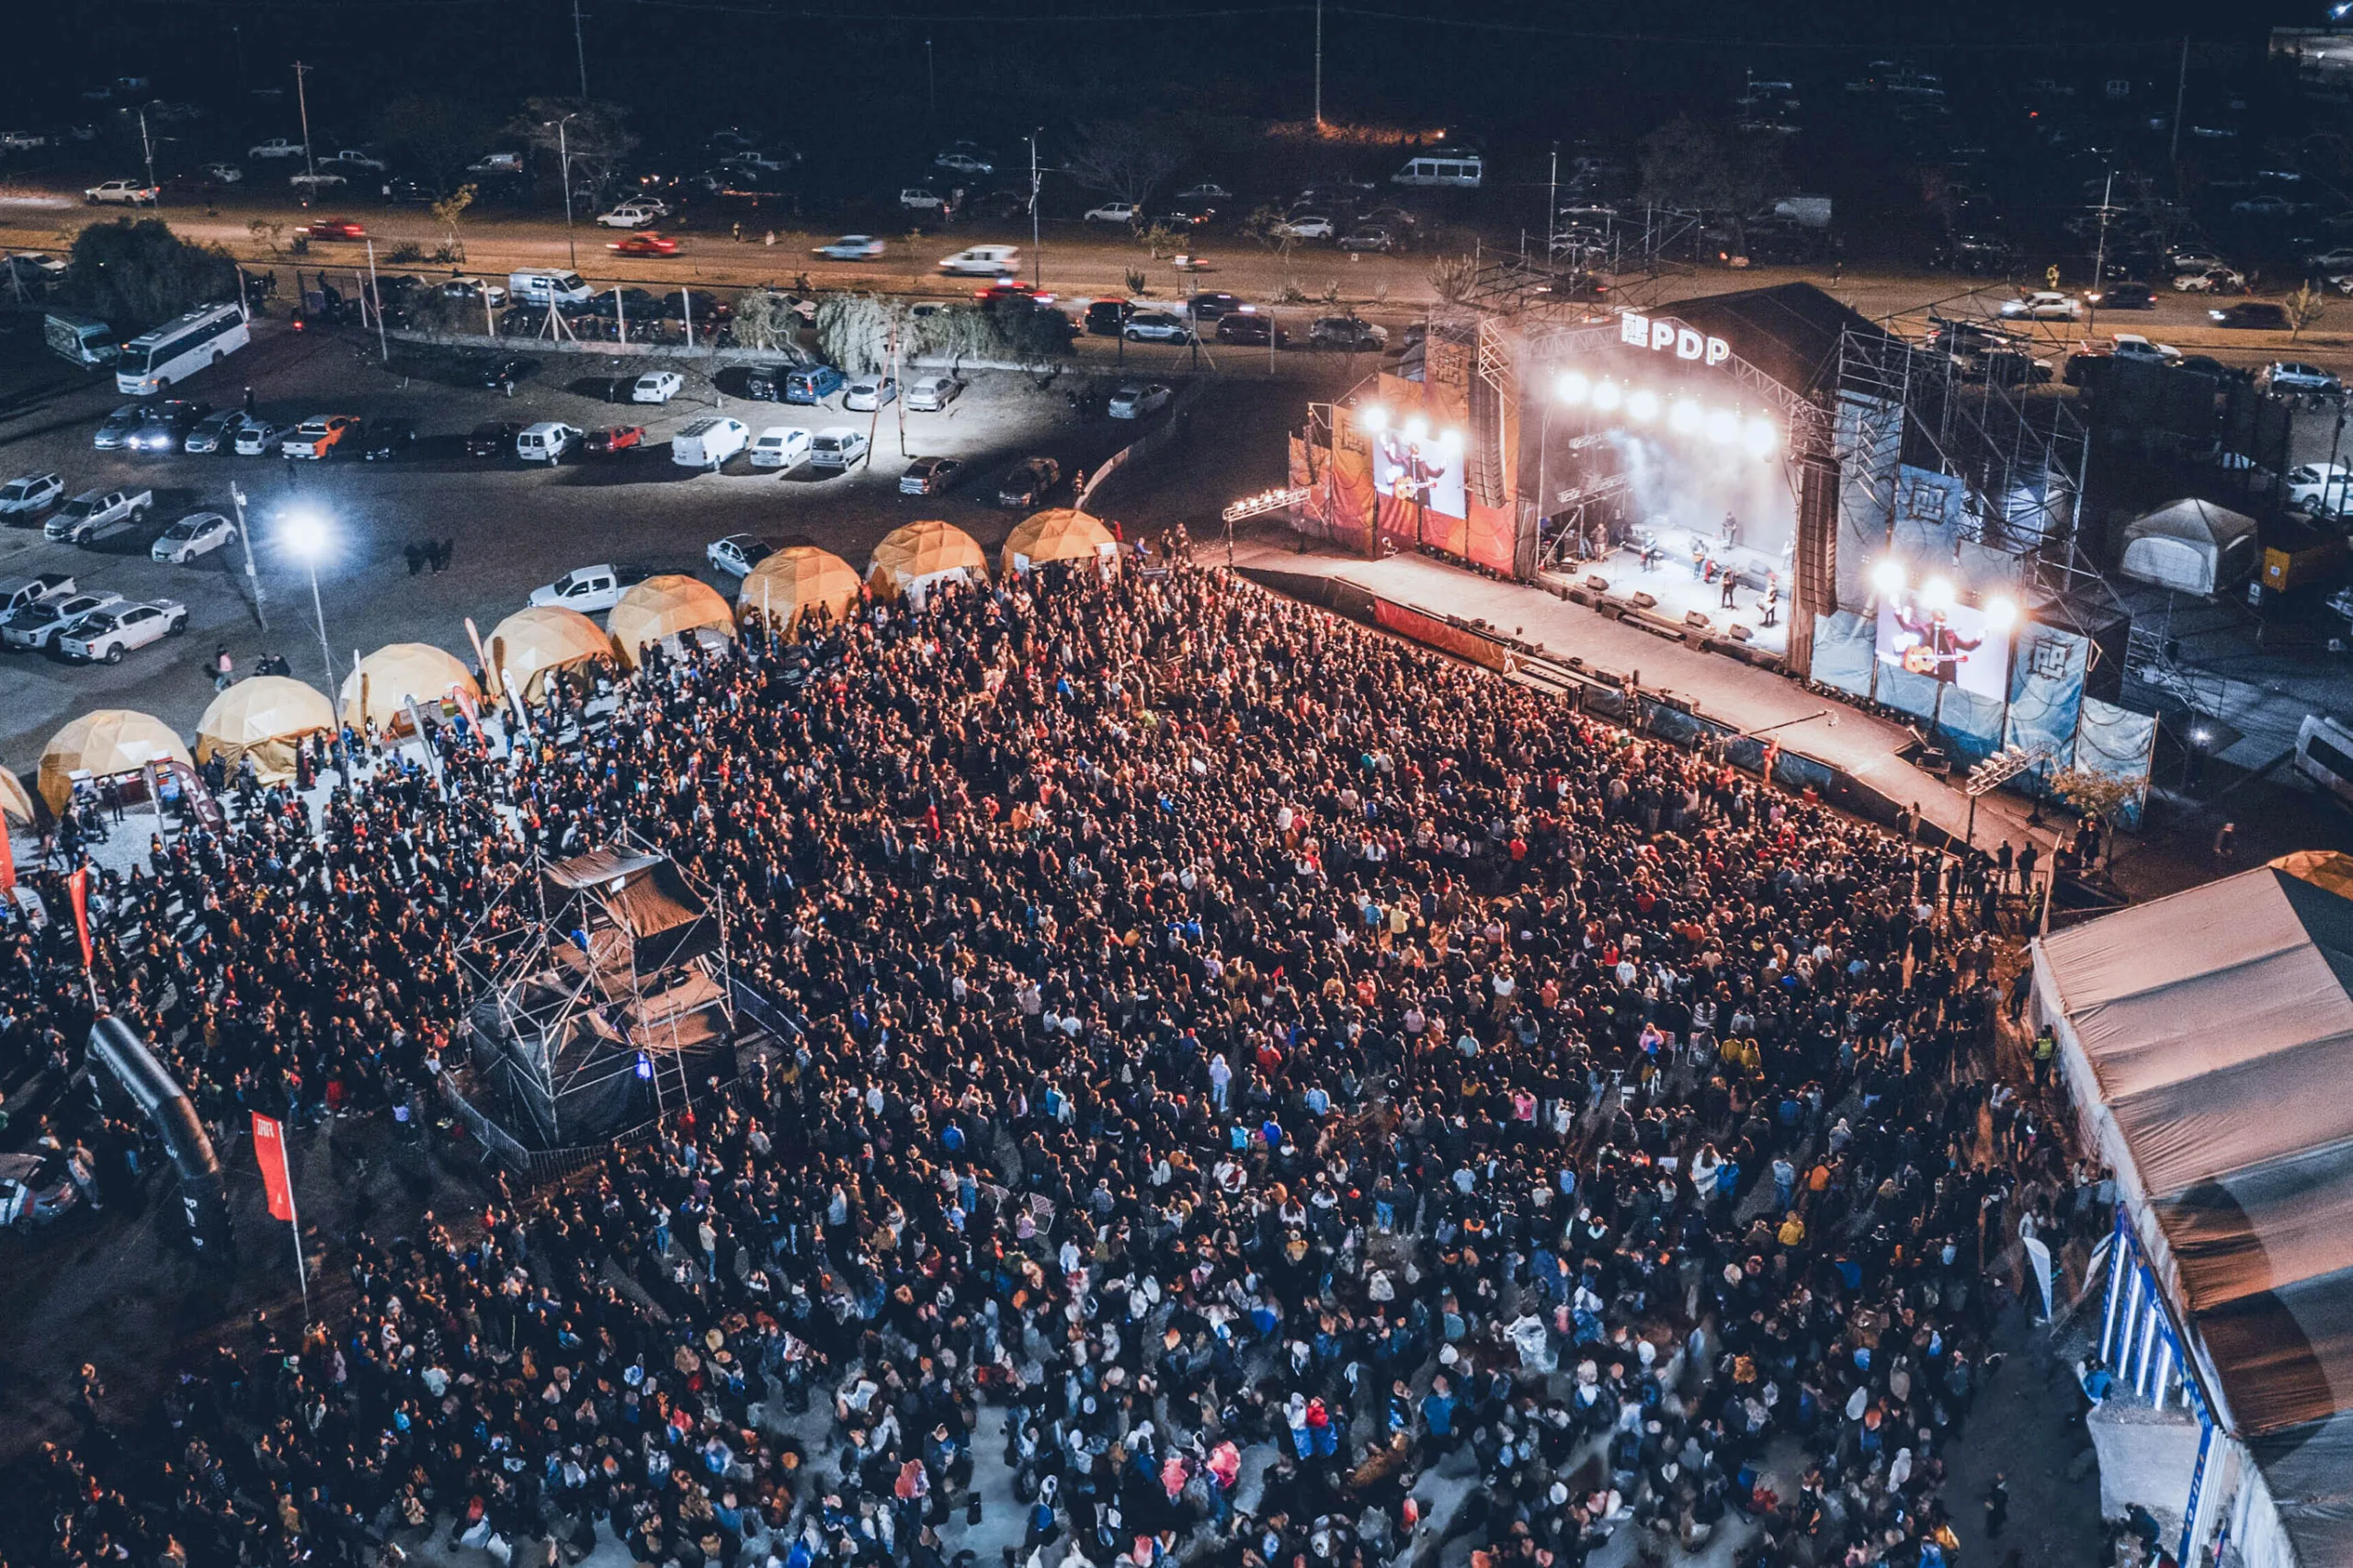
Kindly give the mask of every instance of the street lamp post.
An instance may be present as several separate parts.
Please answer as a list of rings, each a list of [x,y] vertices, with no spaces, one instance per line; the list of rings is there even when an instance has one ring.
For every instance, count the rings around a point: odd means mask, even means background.
[[[307,111],[306,75],[310,66],[299,61],[294,62],[292,67],[297,78],[298,93],[298,107],[303,141],[306,174],[313,175],[316,173]]]
[[[325,627],[316,569],[319,557],[324,552],[330,541],[326,522],[316,513],[305,510],[288,517],[281,531],[282,541],[304,561],[309,576],[328,691],[332,693],[337,689],[334,659]]]
[[[1043,131],[1040,126],[1028,138],[1030,153],[1029,194],[1029,207],[1033,223],[1032,260],[1033,264],[1033,290],[1041,288],[1041,233],[1039,206],[1040,181],[1037,149],[1037,136]]]
[[[571,267],[577,269],[576,237],[574,227],[573,198],[569,172],[568,142],[567,128],[569,119],[577,117],[578,110],[562,117],[553,123],[559,133],[560,172],[563,187],[567,235],[567,247]]]

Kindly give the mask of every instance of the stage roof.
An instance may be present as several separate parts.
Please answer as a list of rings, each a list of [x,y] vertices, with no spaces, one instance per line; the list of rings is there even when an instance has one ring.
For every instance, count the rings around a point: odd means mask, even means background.
[[[2097,1102],[2091,1119],[2104,1155],[2115,1165],[2144,1249],[2205,1347],[2227,1425],[2244,1437],[2332,1420],[2353,1409],[2353,1098],[2340,1087],[2353,1062],[2353,901],[2279,867],[2268,866],[2104,917],[2041,940],[2035,958],[2046,1016],[2056,1015],[2071,1090]]]
[[[1812,283],[1795,282],[1761,289],[1701,297],[1659,307],[1655,314],[1674,317],[1699,330],[1726,339],[1739,357],[1792,391],[1818,403],[1833,390],[1839,373],[1841,336],[1850,329],[1885,337],[1883,329]]]

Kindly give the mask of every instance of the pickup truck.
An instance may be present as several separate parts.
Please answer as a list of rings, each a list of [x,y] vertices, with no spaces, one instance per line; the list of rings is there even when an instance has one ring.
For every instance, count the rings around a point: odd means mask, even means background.
[[[117,605],[91,612],[59,634],[54,644],[58,654],[74,662],[119,663],[127,652],[185,631],[188,617],[188,608],[176,600],[158,599]]]
[[[651,567],[623,563],[580,567],[533,591],[529,603],[534,607],[557,606],[592,614],[609,610],[617,605],[625,589],[653,574]]]
[[[153,491],[103,490],[95,489],[79,494],[49,517],[43,530],[49,541],[85,544],[140,522],[153,505]]]
[[[121,604],[123,596],[111,591],[96,590],[63,597],[41,600],[19,608],[0,620],[0,645],[11,651],[40,651],[54,647],[58,638],[87,614]]]
[[[62,477],[54,472],[24,475],[0,486],[0,517],[28,518],[36,517],[54,504],[64,491]]]
[[[70,574],[53,572],[0,579],[0,618],[31,603],[70,596],[76,590],[75,579]]]

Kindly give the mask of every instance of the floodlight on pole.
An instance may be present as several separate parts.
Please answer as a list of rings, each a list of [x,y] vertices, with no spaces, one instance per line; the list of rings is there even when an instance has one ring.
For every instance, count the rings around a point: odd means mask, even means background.
[[[1987,626],[1999,631],[2006,631],[2015,624],[2018,616],[2018,607],[2015,600],[2006,597],[1995,597],[1986,600],[1981,608]]]
[[[1590,402],[1595,408],[1606,412],[1616,410],[1622,399],[1622,389],[1614,381],[1606,380],[1597,383],[1592,390]]]
[[[1738,416],[1729,409],[1716,409],[1709,412],[1706,418],[1706,431],[1711,439],[1723,444],[1737,438],[1739,431]]]
[[[1656,393],[1646,388],[1636,390],[1629,395],[1626,405],[1629,417],[1646,423],[1658,415],[1660,401]]]
[[[1388,420],[1387,410],[1380,404],[1370,404],[1358,409],[1356,423],[1362,431],[1379,433],[1386,429]]]
[[[1769,455],[1779,442],[1779,432],[1769,420],[1758,417],[1748,421],[1744,432],[1744,438],[1750,452],[1761,458]]]
[[[1418,441],[1426,437],[1429,432],[1427,419],[1418,414],[1410,416],[1404,422],[1403,432],[1409,440]]]
[[[291,512],[281,520],[278,535],[281,543],[305,563],[309,577],[325,673],[327,689],[332,692],[337,688],[334,658],[324,623],[323,603],[318,584],[317,564],[330,546],[332,536],[326,520],[314,510],[304,508]]]
[[[1927,579],[1922,585],[1920,597],[1924,605],[1932,611],[1949,610],[1954,604],[1954,590],[1949,580],[1939,576]]]
[[[1590,380],[1583,372],[1573,370],[1563,373],[1555,382],[1555,393],[1560,401],[1570,405],[1583,404],[1590,397],[1593,388]]]
[[[1876,592],[1883,597],[1893,597],[1903,591],[1906,583],[1906,574],[1901,562],[1893,558],[1886,558],[1878,562],[1871,572],[1871,582]]]
[[[1668,411],[1668,422],[1670,428],[1677,433],[1688,435],[1697,432],[1703,422],[1704,412],[1698,403],[1683,397],[1671,401]]]

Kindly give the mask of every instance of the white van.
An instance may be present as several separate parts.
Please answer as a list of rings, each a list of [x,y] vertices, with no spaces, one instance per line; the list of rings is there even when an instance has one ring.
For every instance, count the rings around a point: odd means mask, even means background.
[[[519,459],[555,464],[583,438],[583,431],[557,421],[535,423],[519,432],[517,440],[517,454]]]
[[[678,465],[716,470],[746,447],[749,439],[748,426],[734,418],[716,415],[698,418],[680,430],[672,439],[672,460]]]
[[[1018,270],[1018,246],[1007,244],[982,244],[969,247],[942,258],[938,264],[939,272],[955,276],[979,276],[991,277],[1010,276]]]
[[[509,286],[512,298],[518,302],[539,305],[585,303],[593,297],[594,291],[576,272],[563,268],[523,268],[510,272]]]
[[[2295,767],[2341,805],[2353,806],[2353,733],[2333,720],[2320,715],[2307,715],[2302,721],[2295,748]]]
[[[1483,183],[1483,158],[1476,154],[1437,156],[1416,156],[1392,176],[1392,184],[1413,187],[1441,187],[1477,188]]]
[[[908,383],[905,390],[905,408],[912,412],[936,412],[943,409],[961,393],[961,384],[951,377],[942,374],[920,376]]]
[[[754,467],[790,470],[810,460],[813,445],[813,434],[803,427],[774,426],[762,431],[752,446],[750,460]]]
[[[832,426],[818,432],[813,439],[810,460],[813,466],[819,469],[846,470],[865,455],[869,447],[866,434],[849,426]]]

